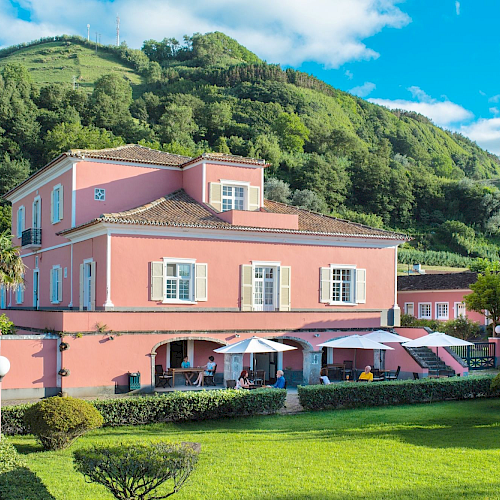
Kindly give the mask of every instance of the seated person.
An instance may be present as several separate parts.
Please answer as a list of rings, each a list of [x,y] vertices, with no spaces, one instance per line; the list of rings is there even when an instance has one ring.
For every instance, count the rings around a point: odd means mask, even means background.
[[[191,379],[193,375],[193,373],[191,372],[186,372],[184,373],[185,379],[185,385],[192,385]],[[182,362],[181,364],[181,368],[190,368],[190,363],[188,360],[188,356],[184,357]]]
[[[240,375],[236,383],[236,389],[249,389],[250,387],[249,381],[248,378],[248,373],[246,370],[242,370],[244,371],[241,371]]]
[[[204,371],[200,373],[194,384],[195,385],[199,387],[204,384],[203,383],[203,377],[212,375],[214,370],[217,365],[214,361],[214,357],[213,356],[209,356],[209,361],[205,367]]]
[[[271,388],[276,388],[283,389],[285,388],[286,380],[285,382],[284,372],[281,370],[277,370],[276,374],[277,378],[275,384],[266,386],[264,387]]]
[[[328,369],[326,368],[322,368],[320,372],[320,383],[324,384],[322,385],[327,385],[331,384],[331,382],[328,377]]]
[[[358,378],[358,381],[365,381],[372,382],[373,380],[373,373],[371,373],[371,366],[367,365],[365,368],[364,372],[362,372]]]

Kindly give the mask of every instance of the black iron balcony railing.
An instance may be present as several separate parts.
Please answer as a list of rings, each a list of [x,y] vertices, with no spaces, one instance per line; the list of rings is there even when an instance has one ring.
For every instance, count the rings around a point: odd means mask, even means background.
[[[22,247],[29,246],[41,246],[42,236],[42,230],[37,228],[29,228],[22,232],[21,245]]]

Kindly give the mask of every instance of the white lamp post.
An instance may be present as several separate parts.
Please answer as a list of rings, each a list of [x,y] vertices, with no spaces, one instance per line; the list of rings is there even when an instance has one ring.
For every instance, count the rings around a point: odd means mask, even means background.
[[[2,356],[0,356],[0,440],[1,438],[1,382],[4,376],[9,372],[10,368],[10,362],[6,357]]]
[[[498,335],[496,336],[500,335],[500,325],[497,325],[495,328],[495,333]]]

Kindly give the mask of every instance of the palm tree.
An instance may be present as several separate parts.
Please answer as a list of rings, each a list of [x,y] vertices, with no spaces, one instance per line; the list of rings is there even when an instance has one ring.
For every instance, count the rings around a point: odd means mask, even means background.
[[[23,277],[25,270],[25,266],[20,256],[19,247],[12,246],[12,235],[6,230],[0,234],[0,285],[4,286],[7,289],[16,289],[20,286],[24,286],[24,281]]]

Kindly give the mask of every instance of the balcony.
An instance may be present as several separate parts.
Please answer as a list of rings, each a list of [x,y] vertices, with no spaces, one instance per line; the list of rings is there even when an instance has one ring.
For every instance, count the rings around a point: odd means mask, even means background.
[[[41,247],[42,237],[42,230],[37,228],[29,228],[22,232],[21,243],[22,248],[34,248]]]

